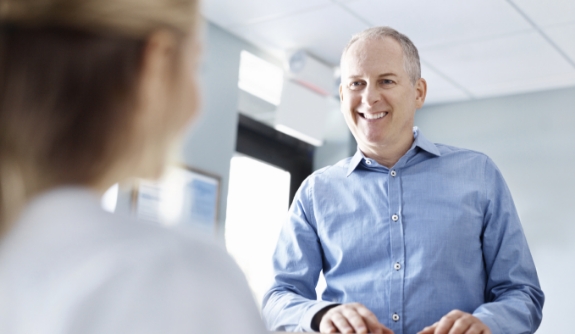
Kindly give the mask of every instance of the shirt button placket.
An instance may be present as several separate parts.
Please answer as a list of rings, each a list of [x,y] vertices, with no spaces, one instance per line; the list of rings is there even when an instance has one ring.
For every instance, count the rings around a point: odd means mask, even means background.
[[[403,334],[403,327],[400,315],[403,311],[404,270],[402,270],[405,259],[404,251],[405,247],[403,232],[403,216],[401,198],[402,200],[402,189],[399,174],[396,169],[390,169],[388,176],[388,196],[390,213],[389,214],[391,224],[389,227],[390,232],[391,252],[390,257],[396,260],[391,264],[393,275],[389,282],[390,286],[390,299],[389,310],[392,321],[390,328],[397,334]]]

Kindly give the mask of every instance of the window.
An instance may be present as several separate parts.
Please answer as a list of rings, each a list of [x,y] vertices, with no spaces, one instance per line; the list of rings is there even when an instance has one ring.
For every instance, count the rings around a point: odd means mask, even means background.
[[[225,238],[228,251],[236,261],[243,271],[259,305],[264,294],[269,288],[273,280],[272,257],[282,224],[286,217],[288,211],[290,183],[290,173],[271,165],[243,155],[235,155],[231,161],[230,176],[227,205]]]
[[[280,104],[283,80],[283,70],[279,67],[272,64],[244,50],[240,55],[240,66],[238,87],[247,92],[277,106]]]

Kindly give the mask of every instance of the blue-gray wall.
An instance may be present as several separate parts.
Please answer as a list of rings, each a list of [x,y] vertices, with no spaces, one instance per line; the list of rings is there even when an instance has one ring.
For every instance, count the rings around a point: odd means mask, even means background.
[[[221,178],[218,229],[223,232],[226,210],[226,204],[229,176],[230,160],[235,150],[235,146],[237,127],[237,108],[238,90],[237,86],[239,69],[239,54],[244,47],[244,43],[216,26],[207,23],[205,31],[203,59],[198,84],[201,92],[202,104],[200,115],[186,136],[184,141],[182,155],[183,162],[189,166],[217,175]]]
[[[547,298],[544,310],[544,319],[538,334],[562,333],[571,327],[570,317],[575,311],[575,290],[572,283],[575,276],[575,87],[544,92],[425,107],[416,113],[416,123],[426,137],[433,141],[476,150],[486,153],[492,158],[501,170],[512,192],[539,273],[542,286]]]
[[[223,236],[226,214],[226,201],[228,192],[230,161],[235,151],[238,115],[238,85],[240,54],[242,50],[246,50],[270,62],[281,65],[280,61],[274,57],[260,50],[244,40],[240,39],[208,21],[204,27],[203,59],[198,80],[202,101],[201,114],[186,136],[182,148],[182,161],[189,166],[217,175],[221,178],[218,229]]]

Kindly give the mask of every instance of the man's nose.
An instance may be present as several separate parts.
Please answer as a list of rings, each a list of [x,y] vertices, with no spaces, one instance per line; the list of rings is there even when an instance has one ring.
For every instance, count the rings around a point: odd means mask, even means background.
[[[378,91],[376,86],[368,83],[365,88],[363,92],[362,97],[363,103],[369,105],[367,106],[372,106],[381,100],[381,96]]]

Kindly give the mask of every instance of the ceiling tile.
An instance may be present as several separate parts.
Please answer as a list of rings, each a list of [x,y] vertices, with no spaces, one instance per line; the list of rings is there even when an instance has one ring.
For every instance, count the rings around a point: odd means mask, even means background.
[[[202,2],[202,14],[209,20],[223,27],[228,27],[234,25],[250,24],[266,20],[271,20],[288,15],[292,15],[304,11],[331,4],[331,0],[277,0],[273,1],[265,0],[251,0],[247,1],[229,0],[207,0]]]
[[[544,32],[555,42],[560,49],[568,55],[573,62],[575,62],[575,23],[570,23],[572,24],[568,24],[544,28],[543,27]]]
[[[410,0],[397,1],[385,0],[379,1],[361,0],[344,4],[350,9],[374,25],[388,25],[409,36],[419,48],[456,42],[465,41],[520,32],[532,28],[514,8],[503,0],[454,0],[432,1]]]
[[[575,22],[575,0],[547,0],[543,1],[539,0],[512,0],[523,12],[539,26],[547,26],[572,22]]]
[[[203,2],[203,14],[211,21],[280,59],[290,50],[302,48],[331,65],[337,65],[342,49],[352,35],[366,28],[369,24],[391,26],[411,37],[419,49],[423,62],[429,64],[430,68],[422,67],[423,75],[429,83],[427,104],[446,102],[469,98],[467,91],[475,97],[509,94],[575,85],[575,71],[530,25],[510,3],[514,3],[548,35],[571,59],[575,61],[575,0],[443,0],[439,2],[412,0],[393,1],[384,0],[207,0]]]
[[[533,32],[518,35],[501,37],[490,40],[480,41],[422,51],[421,57],[429,62],[433,67],[438,68],[446,75],[463,86],[476,97],[482,97],[518,93],[543,89],[549,89],[575,85],[575,69],[552,47],[537,33]]]
[[[257,45],[267,45],[273,49],[280,49],[286,51],[302,48],[331,65],[339,64],[339,58],[343,49],[353,34],[366,28],[364,24],[337,5],[332,5],[275,20],[234,28],[234,33]]]
[[[427,81],[427,93],[425,105],[435,104],[449,102],[466,100],[471,99],[469,95],[436,72],[422,63],[421,71],[422,77]]]

